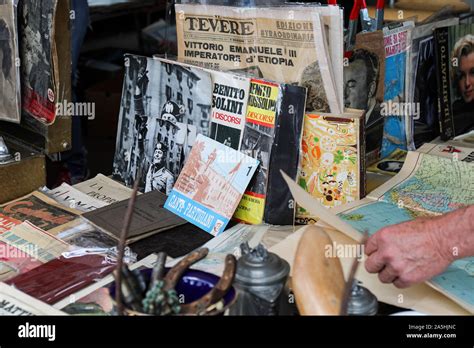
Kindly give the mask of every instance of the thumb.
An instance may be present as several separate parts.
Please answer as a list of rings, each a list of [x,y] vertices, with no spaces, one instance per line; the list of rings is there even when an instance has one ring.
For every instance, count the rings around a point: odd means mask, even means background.
[[[365,245],[365,254],[369,256],[373,253],[378,250],[378,247],[377,234],[374,234],[368,239]]]

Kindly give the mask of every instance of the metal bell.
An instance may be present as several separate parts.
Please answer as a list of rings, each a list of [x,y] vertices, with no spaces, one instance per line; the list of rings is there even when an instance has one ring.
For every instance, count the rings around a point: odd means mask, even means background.
[[[2,136],[0,136],[0,164],[2,164],[9,163],[13,158],[13,157],[10,153],[6,144]]]

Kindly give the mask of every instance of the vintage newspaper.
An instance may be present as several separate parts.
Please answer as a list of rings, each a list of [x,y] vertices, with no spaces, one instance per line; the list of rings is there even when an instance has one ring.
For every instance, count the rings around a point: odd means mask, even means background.
[[[28,222],[25,222],[14,227],[10,230],[0,235],[0,241],[13,246],[29,255],[33,258],[43,263],[48,262],[60,257],[62,253],[68,250],[70,246],[66,243],[43,230],[40,229]]]
[[[309,196],[291,180],[287,180],[291,190],[299,204],[312,213],[319,217],[326,223],[346,234],[355,240],[360,241],[365,230],[371,235],[384,227],[411,220],[418,217],[440,215],[461,207],[474,204],[474,178],[472,174],[474,167],[473,163],[415,152],[409,152],[404,166],[398,175],[371,193],[363,200],[331,210],[326,210],[315,200]],[[474,279],[472,275],[472,269],[474,265],[474,256],[453,262],[444,273],[431,279],[428,284],[452,299],[470,312],[474,314]]]
[[[107,204],[111,204],[131,198],[132,193],[131,189],[101,174],[99,174],[94,178],[76,185],[75,184],[74,188],[84,193],[92,198],[103,202]]]
[[[62,225],[74,220],[80,213],[80,211],[60,205],[47,196],[40,192],[36,191],[26,196],[0,206],[0,214],[23,222],[27,221],[44,230],[49,231],[59,227]]]
[[[17,7],[14,0],[0,0],[0,92],[0,120],[2,120],[19,123],[21,116],[20,112],[21,104],[19,60],[18,35],[16,23],[17,15]]]
[[[309,6],[265,8],[247,8],[205,5],[176,5],[178,40],[178,58],[184,62],[218,70],[230,70],[250,73],[254,76],[284,83],[296,83],[309,89],[308,104],[312,111],[327,112],[340,112],[342,108],[343,60],[342,27],[340,7],[333,6],[323,7]],[[314,18],[322,20],[322,26],[327,34],[328,53],[316,46]],[[332,66],[324,66],[324,71],[333,70],[334,81],[327,80],[327,74],[321,74],[321,66],[324,62],[318,60],[326,54]],[[323,30],[317,37],[324,37]]]
[[[56,189],[50,190],[44,193],[52,198],[57,202],[62,205],[78,210],[82,212],[89,212],[108,205],[108,203],[94,198],[65,183],[64,183]]]
[[[4,283],[0,283],[0,316],[33,316],[37,315],[44,316],[53,316],[66,315],[65,313],[34,298]]]

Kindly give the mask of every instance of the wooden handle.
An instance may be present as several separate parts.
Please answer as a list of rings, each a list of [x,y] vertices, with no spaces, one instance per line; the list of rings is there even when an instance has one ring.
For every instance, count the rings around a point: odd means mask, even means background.
[[[297,306],[301,315],[338,315],[340,311],[342,299],[344,295],[345,281],[341,263],[337,257],[327,257],[326,252],[327,248],[333,248],[333,243],[330,237],[321,229],[313,226],[309,226],[303,235],[298,246],[293,266],[293,271],[292,286],[295,296]]]

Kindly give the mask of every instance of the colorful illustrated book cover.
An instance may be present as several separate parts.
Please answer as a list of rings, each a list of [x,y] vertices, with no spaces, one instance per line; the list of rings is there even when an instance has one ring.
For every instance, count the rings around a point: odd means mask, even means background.
[[[335,207],[359,200],[365,196],[365,166],[364,133],[365,124],[363,112],[361,111],[357,114],[344,114],[340,116],[308,114],[306,115],[303,135],[302,154],[298,184],[326,207]],[[306,224],[316,222],[316,218],[312,216],[302,207],[297,207],[297,222]]]
[[[196,140],[195,144],[173,190],[166,201],[165,208],[215,236],[223,232],[226,226],[232,217],[249,183],[258,167],[259,161],[206,137],[199,135]]]
[[[241,152],[251,157],[259,160],[260,164],[255,175],[245,193],[240,203],[234,216],[237,220],[252,224],[262,224],[264,215],[272,145],[274,141],[277,118],[277,103],[279,99],[280,92],[279,85],[274,83],[252,79],[250,87],[250,94],[245,127]]]

